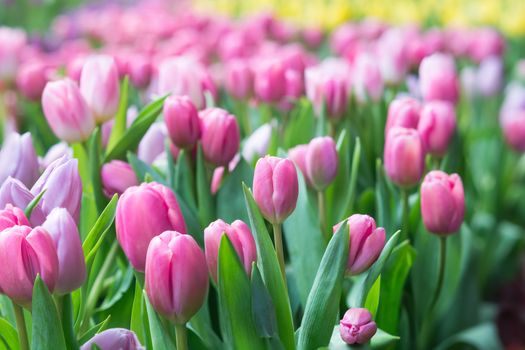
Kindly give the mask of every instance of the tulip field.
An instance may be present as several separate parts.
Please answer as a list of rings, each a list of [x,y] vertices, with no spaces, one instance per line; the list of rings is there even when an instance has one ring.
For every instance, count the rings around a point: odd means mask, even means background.
[[[0,350],[220,350],[289,350],[342,349],[380,350],[525,349],[525,5],[517,1],[397,1],[371,0],[297,1],[149,0],[84,2],[80,0],[0,0]]]

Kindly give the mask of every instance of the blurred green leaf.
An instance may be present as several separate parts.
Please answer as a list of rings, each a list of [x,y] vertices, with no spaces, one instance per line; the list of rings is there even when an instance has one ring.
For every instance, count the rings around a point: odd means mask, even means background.
[[[4,342],[8,349],[16,350],[19,349],[19,342],[17,332],[15,328],[6,320],[2,318],[0,318],[0,337],[3,342]]]
[[[242,183],[252,183],[253,179],[253,170],[242,158],[235,168],[223,181],[217,194],[217,216],[225,221],[230,223],[235,220],[239,219],[247,223],[249,219],[247,213],[242,191]]]
[[[493,323],[482,323],[471,328],[464,330],[457,334],[443,341],[440,345],[435,348],[437,350],[465,349],[467,345],[473,347],[478,350],[493,350],[504,349],[500,341],[497,329]]]
[[[108,316],[105,320],[99,323],[92,327],[80,337],[79,337],[78,341],[81,346],[83,344],[89,340],[97,334],[102,332],[107,329],[107,326],[111,317],[112,316]]]
[[[148,299],[146,294],[144,292],[144,302],[145,302],[148,315],[149,322],[149,326],[151,333],[151,337],[153,349],[158,350],[171,350],[176,348],[173,342],[169,332],[165,327],[162,321],[157,314],[151,305]]]
[[[181,150],[178,156],[175,171],[175,183],[174,187],[175,189],[194,212],[197,212],[197,206],[195,188],[194,169],[190,166],[192,162],[191,157],[186,150]]]
[[[315,135],[315,118],[311,103],[308,99],[304,98],[299,100],[290,115],[290,119],[285,129],[284,136],[284,147],[287,149],[302,144],[307,144]]]
[[[100,128],[97,127],[91,137],[89,141],[89,162],[90,180],[98,213],[102,212],[107,203],[107,199],[104,194],[103,191],[101,179],[101,166],[100,162],[101,146],[101,135]]]
[[[159,172],[149,165],[140,159],[134,154],[131,152],[127,152],[127,158],[129,163],[132,167],[136,175],[139,182],[145,182],[148,174],[154,181],[162,184],[167,186],[167,181]]]
[[[128,99],[129,77],[125,76],[121,83],[120,92],[120,97],[118,109],[108,142],[107,147],[108,149],[112,149],[125,133],[127,122]]]
[[[375,315],[376,316],[380,300],[381,290],[381,279],[382,281],[381,274],[376,280],[368,293],[364,304],[364,308],[368,309],[375,319]]]
[[[210,181],[206,171],[206,166],[202,149],[199,144],[197,151],[197,169],[196,173],[197,189],[197,193],[198,211],[197,213],[201,227],[206,227],[214,220],[215,216],[214,198],[212,198]]]

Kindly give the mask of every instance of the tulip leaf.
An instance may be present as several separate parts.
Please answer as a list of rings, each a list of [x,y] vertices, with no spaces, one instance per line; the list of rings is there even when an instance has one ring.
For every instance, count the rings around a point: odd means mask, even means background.
[[[121,84],[120,93],[120,97],[118,109],[108,142],[107,147],[109,149],[113,148],[125,132],[127,123],[128,98],[129,82],[129,78],[126,74]]]
[[[106,155],[103,162],[106,163],[114,159],[124,159],[127,152],[135,150],[142,138],[150,127],[155,121],[162,110],[164,101],[167,96],[164,96],[149,104],[142,110],[131,125],[124,133],[115,144],[115,145],[107,150]]]
[[[259,270],[256,264],[253,262],[251,280],[252,304],[253,314],[257,332],[260,337],[267,338],[278,337],[277,323],[275,313],[275,309],[269,293],[263,281]]]
[[[221,305],[221,309],[225,328],[229,334],[225,337],[231,342],[230,347],[237,349],[264,349],[264,343],[257,333],[252,314],[252,307],[250,282],[233,246],[226,235],[222,235],[218,257],[218,280],[219,298]]]
[[[32,309],[32,349],[36,350],[43,349],[41,350],[54,349],[59,350],[67,348],[61,326],[61,322],[53,299],[47,287],[38,275],[33,288]]]
[[[32,213],[34,209],[39,203],[41,200],[47,189],[43,189],[37,196],[32,199],[24,210],[24,213],[27,218],[30,218]]]
[[[104,234],[111,226],[115,218],[118,196],[115,194],[100,215],[92,228],[89,232],[84,241],[82,245],[83,251],[86,257],[93,251],[95,247],[99,247],[101,243],[101,238]]]
[[[311,288],[315,279],[316,273],[323,256],[325,244],[321,230],[317,214],[309,201],[308,190],[303,176],[301,172],[297,170],[299,190],[296,208],[284,223],[284,233],[286,245],[288,250],[301,303],[304,308]]]
[[[16,329],[6,320],[4,318],[0,318],[0,340],[2,340],[6,345],[8,349],[13,349],[11,350],[19,349],[19,342]]]
[[[326,195],[326,215],[329,223],[336,223],[342,221],[346,208],[346,203],[350,189],[349,182],[351,180],[350,173],[350,151],[349,136],[346,129],[343,129],[336,141],[337,159],[337,174],[335,178],[325,191]]]
[[[381,274],[375,281],[367,295],[366,299],[364,303],[364,308],[365,308],[370,311],[371,314],[375,317],[376,315],[380,300],[381,290],[381,279],[382,281]]]
[[[457,334],[443,341],[440,345],[436,347],[436,350],[444,350],[456,348],[468,348],[472,347],[479,350],[489,350],[502,349],[504,348],[501,343],[496,326],[490,322],[486,322],[464,330]]]
[[[342,339],[340,335],[340,325],[335,326],[331,335],[330,343],[326,349],[333,350],[368,349],[384,349],[398,341],[400,338],[396,336],[390,334],[381,329],[378,328],[376,334],[372,338],[368,347],[365,345],[361,345],[357,344],[352,346],[345,343]]]
[[[242,183],[251,183],[253,180],[253,170],[242,158],[233,171],[224,178],[217,195],[217,216],[227,222],[232,222],[239,219],[247,223],[249,219],[245,207],[245,203],[243,199],[242,187]]]
[[[295,349],[295,343],[293,322],[291,313],[291,309],[286,288],[278,262],[276,253],[274,249],[264,221],[250,190],[243,184],[244,195],[245,199],[251,226],[257,248],[257,264],[260,270],[264,282],[268,289],[275,307],[276,314],[279,333],[279,337],[284,345],[285,349]]]
[[[315,135],[315,119],[311,103],[308,99],[303,98],[297,102],[296,106],[291,113],[291,118],[285,129],[284,138],[284,145],[286,149],[302,144],[308,143]]]
[[[164,177],[156,170],[152,167],[140,159],[134,154],[131,152],[127,152],[127,158],[129,163],[133,169],[136,175],[139,182],[145,182],[148,175],[156,182],[160,183],[167,186],[168,184]],[[168,153],[168,157],[170,156]]]
[[[391,208],[395,207],[392,203],[392,192],[387,181],[385,171],[380,159],[377,159],[376,166],[376,178],[377,178],[375,191],[376,199],[377,225],[384,227],[387,232],[392,232],[394,229],[393,220],[393,216]],[[406,232],[403,233],[406,235]]]
[[[89,163],[90,179],[92,187],[96,205],[98,213],[101,213],[104,209],[107,203],[107,200],[103,192],[101,178],[100,158],[101,150],[100,128],[96,128],[93,134],[90,139],[89,144]]]
[[[311,290],[306,304],[298,340],[298,349],[316,349],[323,346],[327,346],[330,340],[330,336],[338,315],[340,298],[342,290],[342,285],[345,271],[348,259],[349,243],[348,224],[344,223],[332,237],[324,254]]]
[[[194,171],[191,157],[186,150],[181,150],[178,155],[175,169],[174,180],[174,188],[181,196],[191,209],[195,212],[197,212],[197,207],[195,195],[194,191],[195,185]]]
[[[78,339],[78,343],[80,344],[84,344],[97,334],[102,332],[108,328],[109,320],[110,322],[111,315],[109,315],[105,320],[101,322],[92,327],[87,331]]]
[[[158,350],[171,350],[176,348],[173,342],[169,332],[162,321],[153,308],[148,299],[146,293],[143,293],[145,303],[149,321],[149,326],[151,334],[153,349]]]
[[[199,144],[197,151],[197,169],[196,173],[197,189],[198,215],[201,227],[206,227],[213,221],[215,217],[214,198],[212,197],[210,183],[206,170],[206,166],[202,149]]]

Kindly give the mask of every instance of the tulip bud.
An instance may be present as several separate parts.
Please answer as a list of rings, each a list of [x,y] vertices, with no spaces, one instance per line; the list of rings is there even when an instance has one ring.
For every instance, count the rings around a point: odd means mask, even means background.
[[[167,130],[165,124],[161,122],[156,122],[150,127],[140,142],[138,148],[137,154],[139,159],[149,164],[153,164],[153,163],[165,150],[165,140],[167,136]]]
[[[184,149],[192,149],[200,137],[201,132],[199,115],[197,110],[189,98],[185,96],[181,97],[171,96],[164,101],[163,113],[166,126],[170,137],[173,143],[179,148]]]
[[[205,253],[208,269],[211,276],[216,284],[218,281],[218,256],[221,238],[225,233],[233,245],[248,276],[251,276],[252,264],[257,259],[257,255],[255,242],[249,227],[243,221],[239,220],[234,221],[230,226],[222,220],[218,219],[210,224],[204,231]]]
[[[167,187],[163,185],[155,183],[145,183],[138,186],[134,186],[127,189],[120,198],[118,202],[116,214],[116,228],[117,238],[121,246],[132,265],[137,271],[144,272],[146,257],[147,250],[151,240],[163,232],[169,230],[175,230],[186,233],[186,226],[176,198],[172,191]]]
[[[354,93],[358,102],[364,103],[368,100],[375,102],[379,101],[383,95],[384,87],[383,77],[382,76],[376,58],[367,53],[362,53],[357,56],[354,69],[354,80],[353,78]]]
[[[514,149],[519,152],[525,152],[525,109],[502,109],[500,116],[500,122],[505,139],[508,144]]]
[[[503,83],[504,73],[504,66],[502,58],[492,56],[485,59],[480,63],[479,68],[477,72],[476,79],[476,85],[477,90],[481,96],[489,97],[497,95],[500,91]]]
[[[446,152],[448,146],[456,128],[456,119],[454,107],[451,103],[444,101],[433,101],[426,104],[421,111],[421,117],[418,126],[418,131],[426,151],[432,155],[443,156]]]
[[[143,350],[145,349],[140,343],[136,335],[133,331],[121,328],[112,328],[97,334],[81,346],[80,350],[92,350],[95,344],[100,350]]]
[[[24,213],[21,209],[10,204],[7,204],[3,210],[0,210],[0,232],[8,228],[15,226],[30,226],[30,224]]]
[[[61,158],[53,162],[44,172],[31,189],[31,193],[35,196],[46,190],[41,200],[42,208],[45,214],[49,215],[54,208],[66,208],[77,223],[79,219],[82,194],[82,184],[78,168],[78,159],[71,159],[66,155]]]
[[[39,175],[39,168],[38,159],[35,151],[30,133],[26,133],[22,135],[14,132],[7,136],[7,137],[0,152],[0,183],[2,183],[10,176],[20,180],[25,186],[32,186],[38,177]]]
[[[420,85],[423,98],[427,101],[436,100],[444,100],[456,104],[459,93],[459,83],[453,58],[445,54],[437,53],[423,59],[419,68]]]
[[[127,188],[138,185],[138,181],[135,173],[132,167],[126,162],[118,160],[115,160],[103,165],[101,171],[101,178],[105,195],[110,198],[115,194],[121,195]]]
[[[138,88],[146,88],[149,84],[152,76],[153,68],[150,60],[144,55],[138,54],[133,54],[127,62],[127,72],[133,85]]]
[[[260,65],[255,68],[255,74],[254,87],[257,98],[262,101],[268,103],[275,103],[280,101],[286,94],[285,73],[286,71],[284,66],[280,60],[269,60],[269,61],[260,63]]]
[[[340,335],[344,342],[350,345],[355,344],[365,344],[374,336],[377,331],[377,325],[372,319],[372,315],[366,308],[350,308],[345,313],[340,322]]]
[[[67,210],[63,208],[54,208],[42,226],[50,235],[56,249],[58,260],[58,273],[56,285],[56,291],[60,294],[64,294],[69,293],[77,289],[83,284],[86,277],[86,270],[83,250],[79,232],[76,223]]]
[[[424,224],[428,231],[437,234],[444,235],[453,233],[459,230],[464,218],[465,203],[463,185],[460,177],[456,174],[449,175],[441,171],[432,171],[426,175],[421,187],[421,212]]]
[[[253,182],[253,190],[254,198],[261,211],[262,215],[273,224],[280,224],[292,213],[296,205],[298,194],[298,183],[296,170],[294,164],[288,159],[284,159],[270,156],[266,156],[258,160],[256,164]]]
[[[66,142],[60,142],[50,147],[46,154],[40,161],[40,169],[45,170],[53,162],[58,159],[64,156],[71,158],[73,157],[73,151]]]
[[[397,126],[412,129],[417,129],[420,117],[421,105],[419,101],[411,97],[400,97],[402,98],[397,98],[390,103],[388,110],[387,120],[385,128],[385,136],[387,136],[389,131],[392,127]]]
[[[298,145],[288,150],[288,158],[294,162],[301,172],[306,182],[309,186],[313,186],[308,176],[306,164],[306,157],[308,150],[308,144],[304,144],[302,145]]]
[[[57,137],[68,142],[78,142],[87,140],[91,134],[95,127],[95,122],[79,89],[76,83],[68,79],[53,81],[47,83],[42,96],[42,105],[45,116],[51,128]]]
[[[336,146],[334,140],[330,137],[316,137],[310,141],[305,157],[306,172],[313,187],[318,191],[323,191],[335,178],[337,174],[338,164],[338,158]]]
[[[25,209],[34,198],[34,196],[19,180],[9,177],[4,182],[0,188],[0,208],[4,208],[9,204],[19,208],[23,208]],[[45,218],[41,203],[38,203],[33,209],[30,219],[31,224],[34,226],[40,225],[44,222]]]
[[[356,275],[368,269],[378,258],[385,244],[385,228],[377,227],[374,219],[368,215],[354,214],[347,219],[349,228],[350,242],[350,248],[346,272],[347,275]],[[334,234],[343,223],[339,223],[333,227]]]
[[[22,51],[27,43],[27,37],[25,32],[19,29],[15,29],[7,27],[0,26],[0,81],[8,82],[14,79],[19,65]]]
[[[240,140],[240,133],[238,124],[236,118],[223,109],[217,108],[208,108],[200,113],[202,133],[201,141],[202,145],[202,149],[205,159],[210,163],[217,166],[224,166],[228,164],[239,150]]]
[[[226,65],[225,70],[225,81],[224,81],[226,90],[233,96],[238,99],[245,99],[252,96],[254,75],[252,70],[250,66],[247,61],[243,60],[232,60]]]
[[[36,101],[40,99],[45,86],[48,80],[48,76],[49,65],[44,62],[38,61],[34,61],[23,64],[18,72],[16,81],[18,90],[28,99]]]
[[[184,324],[200,309],[206,298],[209,282],[205,255],[191,236],[174,231],[167,231],[152,239],[147,251],[145,281],[145,288],[150,302],[157,312],[177,324]]]
[[[102,123],[114,117],[118,109],[120,91],[118,70],[117,65],[112,57],[103,55],[95,55],[87,58],[82,69],[80,81],[80,90],[97,123]]]
[[[37,275],[39,275],[52,293],[54,289],[58,275],[58,262],[57,253],[51,237],[47,231],[41,227],[32,228],[25,226],[14,226],[3,231],[0,235],[0,265],[3,267],[0,270],[0,290],[18,304],[25,306],[30,305],[32,299],[33,287]]]
[[[424,163],[425,156],[424,147],[421,139],[417,130],[400,127],[393,127],[389,132],[387,136],[384,151],[384,164],[386,172],[391,181],[401,187],[410,187],[416,185],[420,180],[423,174],[425,164]]]
[[[256,157],[258,158],[263,156],[267,153],[269,146],[273,129],[271,124],[267,123],[268,124],[264,124],[258,128],[249,136],[245,139],[242,150],[242,155],[244,159],[248,162],[252,162]]]
[[[385,31],[377,41],[377,57],[381,72],[385,82],[390,85],[396,85],[402,82],[407,72],[409,64],[406,39],[401,29],[399,28],[392,28]]]

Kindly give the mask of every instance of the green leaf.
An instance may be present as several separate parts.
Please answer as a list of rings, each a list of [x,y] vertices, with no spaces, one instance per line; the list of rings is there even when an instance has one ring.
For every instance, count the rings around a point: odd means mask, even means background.
[[[96,248],[98,249],[102,241],[101,240],[104,234],[111,226],[115,218],[117,202],[118,202],[118,196],[115,194],[102,212],[92,228],[86,237],[82,245],[84,256],[89,256],[91,252],[96,252]]]
[[[368,309],[375,318],[379,304],[381,291],[381,274],[377,279],[372,286],[372,287],[368,293],[364,304],[364,308]]]
[[[138,145],[140,141],[149,128],[155,121],[162,110],[164,101],[167,96],[165,96],[149,104],[142,110],[129,128],[124,133],[116,143],[115,145],[107,150],[106,155],[103,162],[106,163],[114,159],[124,159],[127,152],[135,149]]]
[[[137,336],[141,343],[141,344],[145,344],[144,329],[142,322],[143,320],[142,314],[143,296],[143,290],[138,281],[135,281],[135,288],[133,304],[131,317],[130,324],[130,328]]]
[[[337,140],[336,147],[337,150],[338,164],[337,174],[334,180],[326,190],[326,209],[328,221],[332,223],[340,222],[343,218],[346,208],[347,194],[350,190],[349,182],[350,178],[350,161],[349,150],[350,152],[349,137],[347,130],[343,129]]]
[[[103,192],[101,178],[100,158],[101,150],[101,138],[100,128],[96,128],[93,134],[90,139],[89,144],[89,156],[88,154],[89,162],[90,178],[96,205],[98,213],[102,212],[108,202]]]
[[[107,329],[111,316],[110,314],[105,320],[101,322],[92,327],[80,337],[78,341],[80,345],[85,343],[97,334],[102,332]]]
[[[307,144],[315,135],[315,119],[311,103],[307,98],[302,98],[297,104],[291,113],[291,118],[285,129],[284,136],[284,145],[286,149],[293,147],[300,144]]]
[[[245,203],[243,199],[242,187],[242,183],[252,183],[253,179],[253,170],[242,158],[233,171],[224,179],[217,194],[217,216],[227,222],[232,222],[239,219],[245,222],[249,221]]]
[[[330,340],[331,332],[338,316],[339,304],[342,288],[342,284],[348,259],[349,243],[348,224],[344,223],[332,237],[324,254],[320,265],[312,288],[307,301],[298,340],[298,349],[317,349],[318,347],[327,346]]]
[[[194,170],[191,165],[192,161],[186,150],[181,150],[178,156],[175,171],[174,179],[175,183],[174,188],[180,195],[188,205],[194,212],[197,212],[197,204],[194,191],[195,187],[195,181]]]
[[[372,338],[370,342],[370,346],[364,345],[354,345],[352,346],[345,343],[342,339],[340,335],[340,325],[335,326],[331,335],[330,343],[326,349],[333,350],[340,350],[359,349],[363,350],[372,349],[381,349],[393,344],[399,340],[399,337],[390,334],[379,328],[376,333]]]
[[[486,322],[475,326],[471,328],[466,329],[442,342],[439,346],[436,347],[436,350],[463,349],[468,345],[479,350],[492,350],[503,349],[497,330],[494,324],[490,322]]]
[[[255,262],[252,267],[251,283],[252,303],[253,314],[257,333],[260,337],[267,338],[278,337],[277,323],[276,319],[275,310],[271,297],[262,279],[260,272]]]
[[[218,279],[219,299],[221,303],[222,320],[226,323],[225,326],[229,333],[227,337],[231,343],[231,347],[237,349],[264,349],[264,343],[258,335],[253,321],[250,283],[242,265],[233,246],[225,233],[221,239],[218,258]]]
[[[47,189],[43,189],[37,196],[33,198],[24,210],[24,213],[27,218],[30,218],[32,213],[34,209],[38,204],[42,198],[45,193]]]
[[[0,337],[9,348],[15,350],[15,349],[19,349],[19,342],[17,332],[15,328],[6,320],[2,318],[0,318]]]
[[[208,179],[206,171],[206,166],[201,146],[199,144],[197,151],[197,175],[196,173],[197,189],[198,215],[201,227],[206,227],[212,222],[215,217],[214,199],[211,193],[210,182]]]
[[[159,174],[158,171],[140,159],[134,154],[131,152],[127,152],[127,158],[129,163],[132,167],[136,175],[139,182],[145,182],[148,174],[154,181],[162,184],[167,186],[167,182],[162,175]]]
[[[61,322],[53,299],[42,279],[38,275],[33,288],[32,309],[32,349],[36,350],[43,349],[41,350],[56,349],[56,350],[67,349],[61,327]]]
[[[375,194],[376,194],[377,218],[377,224],[385,228],[388,232],[392,232],[393,228],[393,222],[391,208],[395,207],[391,203],[392,194],[391,193],[387,183],[385,171],[380,159],[377,159],[376,168],[376,176],[377,178]]]
[[[153,349],[158,350],[170,350],[175,349],[175,345],[174,345],[169,332],[165,327],[162,321],[156,313],[149,301],[146,294],[144,292],[144,301],[146,306],[151,334]]]
[[[243,184],[244,195],[245,199],[253,235],[257,246],[257,264],[261,272],[263,280],[268,289],[275,307],[277,320],[279,331],[279,337],[284,345],[285,349],[295,349],[294,329],[290,305],[285,285],[278,262],[276,253],[274,249],[264,221],[249,189]]]
[[[128,76],[125,76],[121,84],[119,105],[118,109],[107,146],[108,149],[112,149],[125,132],[127,123],[128,98],[129,78]]]

